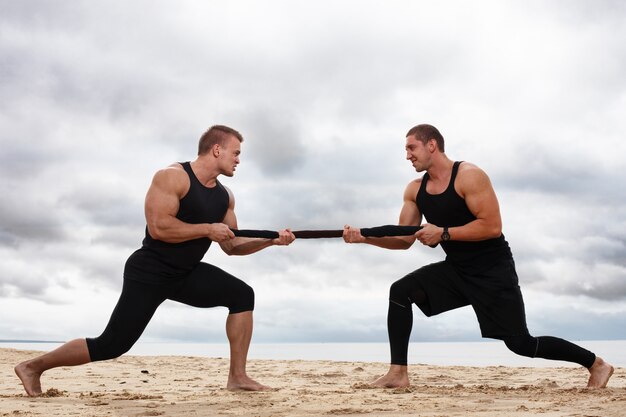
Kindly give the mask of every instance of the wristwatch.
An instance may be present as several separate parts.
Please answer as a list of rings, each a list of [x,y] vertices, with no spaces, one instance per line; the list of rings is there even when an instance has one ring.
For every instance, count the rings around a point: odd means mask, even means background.
[[[441,235],[441,240],[445,242],[449,241],[450,239],[450,235],[448,231],[448,227],[447,226],[443,228],[443,232]]]

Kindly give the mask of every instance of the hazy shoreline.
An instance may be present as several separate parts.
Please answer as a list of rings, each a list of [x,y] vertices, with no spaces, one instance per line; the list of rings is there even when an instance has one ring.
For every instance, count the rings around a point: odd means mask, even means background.
[[[478,342],[425,342],[411,343],[409,347],[409,362],[443,366],[501,366],[524,367],[578,367],[574,364],[522,357],[512,353],[499,341],[480,341]],[[252,359],[287,360],[320,360],[378,362],[387,363],[389,359],[389,348],[387,343],[258,343],[253,342],[248,356]],[[228,357],[229,351],[227,343],[176,343],[148,342],[140,340],[127,354],[141,356],[187,356],[210,357]],[[615,366],[626,367],[626,340],[614,340],[612,341],[575,341],[582,346],[595,352]],[[57,347],[62,342],[50,343],[43,342],[29,343],[16,342],[10,343],[0,342],[0,348],[10,348],[24,350],[49,351]]]

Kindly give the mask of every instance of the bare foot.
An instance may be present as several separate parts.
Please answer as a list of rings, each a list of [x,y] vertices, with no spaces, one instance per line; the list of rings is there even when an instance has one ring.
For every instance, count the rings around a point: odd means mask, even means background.
[[[589,368],[590,375],[587,387],[590,388],[604,388],[607,386],[608,382],[614,371],[614,367],[609,364],[599,357],[597,357],[594,363],[591,368]]]
[[[19,377],[28,396],[34,397],[38,396],[42,394],[40,379],[41,373],[33,370],[29,363],[32,361],[25,361],[15,366],[14,370],[17,376]]]
[[[389,370],[387,374],[379,378],[375,381],[369,384],[374,387],[387,388],[398,388],[407,387],[410,385],[408,375],[408,371],[406,366],[396,365],[391,365]]]
[[[227,385],[227,389],[233,391],[265,391],[272,390],[272,388],[259,383],[253,380],[247,376],[239,377],[234,377],[230,376]]]

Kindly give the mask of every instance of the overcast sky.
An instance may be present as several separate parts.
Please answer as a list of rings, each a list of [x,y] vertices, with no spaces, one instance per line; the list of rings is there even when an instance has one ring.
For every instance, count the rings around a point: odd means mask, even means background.
[[[621,1],[262,1],[70,1],[0,1],[0,339],[64,340],[101,334],[120,293],[125,259],[140,246],[144,231],[143,198],[155,171],[173,162],[195,159],[198,138],[211,124],[228,124],[244,134],[240,165],[234,177],[222,180],[234,192],[240,228],[340,228],[346,223],[362,227],[397,223],[404,187],[418,175],[404,157],[405,132],[414,125],[431,122],[443,133],[449,158],[475,162],[489,174],[500,200],[505,234],[516,259],[531,333],[580,340],[625,338],[626,310],[626,59],[626,6]],[[327,239],[298,241],[288,247],[274,247],[248,257],[227,257],[216,244],[204,258],[248,282],[256,289],[255,342],[385,342],[388,285],[418,267],[443,259],[443,251],[417,245],[406,251],[393,251]],[[144,333],[143,341],[224,342],[225,308],[200,310],[166,301]],[[416,309],[412,341],[479,340],[480,334],[472,309],[466,308],[427,319]]]

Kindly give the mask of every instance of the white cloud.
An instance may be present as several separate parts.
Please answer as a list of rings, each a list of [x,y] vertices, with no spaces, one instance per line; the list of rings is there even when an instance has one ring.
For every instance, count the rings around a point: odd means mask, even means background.
[[[143,198],[154,171],[172,162],[195,158],[197,138],[212,123],[230,124],[244,134],[242,161],[235,177],[223,180],[235,193],[240,228],[340,228],[346,223],[361,226],[395,223],[405,185],[416,175],[404,158],[404,133],[416,123],[431,122],[446,136],[449,157],[475,162],[489,173],[500,198],[506,235],[513,249],[532,327],[577,338],[611,338],[624,318],[626,239],[626,175],[622,173],[626,104],[626,57],[623,47],[626,10],[619,2],[480,2],[445,1],[436,4],[398,0],[389,2],[177,2],[108,2],[106,7],[92,2],[49,5],[43,2],[3,2],[0,17],[0,98],[5,104],[0,112],[0,218],[0,313],[4,318],[0,338],[63,339],[100,332],[117,298],[125,258],[140,244],[143,232]],[[419,266],[442,258],[441,250],[418,247],[398,252],[326,241],[303,241],[243,258],[225,257],[215,244],[206,258],[252,284],[257,292],[257,340],[280,341],[384,340],[388,284]],[[223,313],[166,304],[146,332],[146,338],[209,340],[223,337]],[[414,338],[421,340],[457,340],[478,337],[473,312],[465,310],[428,320],[417,311]],[[54,328],[40,321],[39,316],[54,317]],[[585,318],[578,329],[567,317]],[[576,315],[570,315],[570,303],[576,303]]]

